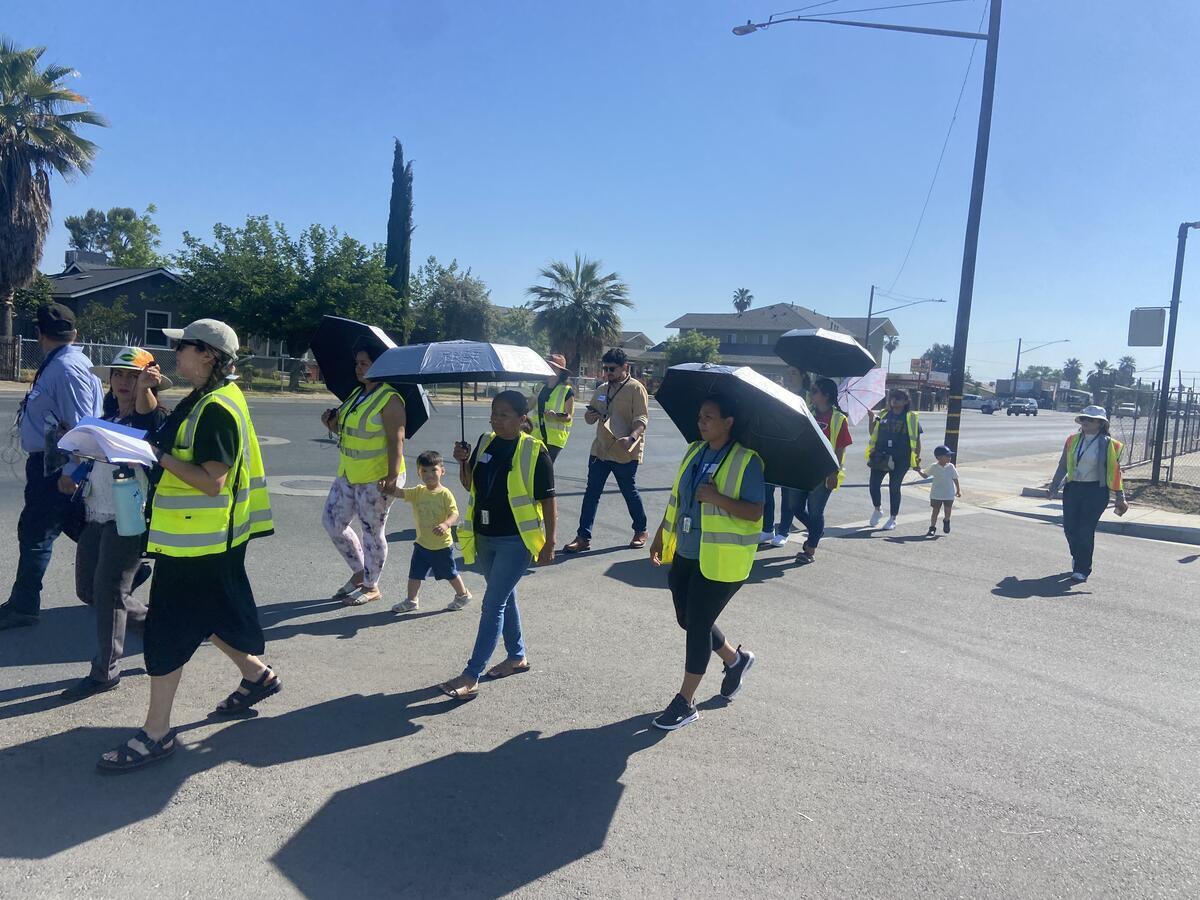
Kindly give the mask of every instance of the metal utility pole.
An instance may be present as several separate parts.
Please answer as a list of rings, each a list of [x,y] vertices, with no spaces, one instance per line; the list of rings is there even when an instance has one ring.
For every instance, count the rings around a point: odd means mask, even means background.
[[[1023,339],[1019,337],[1016,360],[1011,387],[1012,397],[1015,399],[1017,392],[1016,383],[1019,376],[1020,362],[1022,351],[1022,343]]]
[[[1185,222],[1180,224],[1178,232],[1177,251],[1171,300],[1163,371],[1164,375],[1161,383],[1153,451],[1152,484],[1159,484],[1162,460],[1167,430],[1167,420],[1169,413],[1170,383],[1169,373],[1173,363],[1173,355],[1176,335],[1187,234],[1191,228],[1200,228],[1200,222]]]
[[[959,297],[950,378],[946,428],[944,442],[957,458],[966,363],[966,357],[984,187],[990,138],[1002,0],[991,0],[975,158],[961,273]]]
[[[871,325],[873,310],[873,302],[875,291],[875,285],[872,284],[870,288],[870,295],[864,339],[864,346],[870,354],[870,343]]]

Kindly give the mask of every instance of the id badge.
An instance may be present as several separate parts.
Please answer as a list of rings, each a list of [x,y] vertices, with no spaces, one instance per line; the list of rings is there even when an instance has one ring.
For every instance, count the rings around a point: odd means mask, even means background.
[[[486,509],[480,511],[480,520],[482,525],[486,526],[490,525],[490,512]]]
[[[491,457],[490,453],[485,452],[478,455],[477,463],[486,465],[491,462]]]
[[[596,400],[599,402],[607,402],[607,398],[606,394],[602,393],[596,396]]]
[[[889,449],[892,448],[894,443],[892,439],[888,439],[887,445]]]
[[[690,516],[685,516],[681,518],[680,527],[680,534],[686,534],[690,533],[692,526],[692,520]]]

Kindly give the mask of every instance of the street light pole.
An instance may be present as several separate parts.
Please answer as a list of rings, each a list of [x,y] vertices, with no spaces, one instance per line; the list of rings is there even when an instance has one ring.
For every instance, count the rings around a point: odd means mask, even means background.
[[[1200,222],[1180,223],[1178,232],[1177,249],[1164,362],[1162,384],[1160,390],[1158,417],[1156,424],[1153,455],[1152,476],[1152,484],[1159,484],[1169,411],[1170,379],[1176,334],[1187,233],[1191,228],[1200,228]]]
[[[1023,339],[1019,338],[1016,358],[1011,387],[1012,397],[1015,399],[1017,391],[1016,390],[1016,383],[1019,376],[1020,362],[1022,351],[1022,343]]]
[[[863,345],[870,354],[870,343],[871,325],[873,310],[873,301],[875,293],[875,285],[870,285],[870,296]]]
[[[964,248],[952,359],[944,443],[957,458],[971,309],[986,170],[989,149],[1002,0],[991,0],[973,177]]]

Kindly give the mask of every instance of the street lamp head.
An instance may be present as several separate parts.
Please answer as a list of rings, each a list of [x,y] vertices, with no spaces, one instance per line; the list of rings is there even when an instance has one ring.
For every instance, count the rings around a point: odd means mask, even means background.
[[[737,26],[732,29],[733,34],[740,36],[748,35],[755,32],[760,26],[754,24],[752,21],[748,20],[746,24]]]

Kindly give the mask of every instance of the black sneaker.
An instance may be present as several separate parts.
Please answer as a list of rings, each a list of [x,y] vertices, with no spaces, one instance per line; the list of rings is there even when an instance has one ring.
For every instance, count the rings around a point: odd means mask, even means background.
[[[120,683],[119,677],[106,681],[98,681],[89,676],[87,676],[61,692],[60,696],[64,701],[71,702],[78,701],[94,695],[110,691],[118,687]]]
[[[721,696],[728,700],[732,700],[742,688],[745,676],[755,662],[756,657],[752,652],[743,650],[739,644],[737,652],[738,658],[732,666],[726,666],[720,690]]]
[[[927,536],[934,536],[936,533],[936,526],[931,525],[927,532]]]
[[[943,529],[944,533],[950,533],[950,519],[943,519]]]
[[[677,694],[663,712],[653,719],[652,724],[657,728],[668,731],[676,730],[699,719],[698,711],[695,706],[688,703],[681,694]]]

